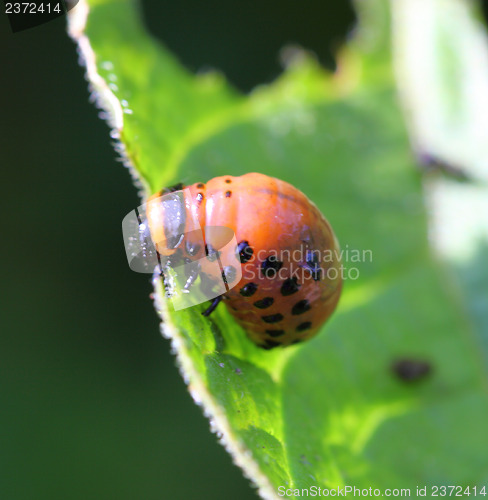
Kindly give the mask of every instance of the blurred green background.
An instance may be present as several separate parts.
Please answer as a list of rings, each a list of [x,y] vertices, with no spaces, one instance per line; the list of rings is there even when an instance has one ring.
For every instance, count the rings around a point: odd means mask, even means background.
[[[257,497],[210,430],[208,422],[192,401],[177,370],[167,342],[159,334],[158,319],[149,298],[151,291],[149,276],[131,273],[126,262],[121,233],[121,219],[140,202],[127,171],[116,159],[107,128],[90,101],[83,69],[78,65],[75,47],[65,33],[65,19],[12,35],[5,16],[0,16],[1,187],[2,231],[0,251],[2,270],[0,317],[0,499],[147,499],[176,498],[249,499]],[[314,51],[324,65],[333,68],[333,53],[354,25],[354,15],[349,2],[316,0],[304,2],[271,0],[260,3],[188,0],[177,2],[151,0],[142,4],[150,30],[167,44],[193,72],[219,67],[239,89],[246,91],[261,83],[271,81],[280,72],[279,48],[294,42]]]

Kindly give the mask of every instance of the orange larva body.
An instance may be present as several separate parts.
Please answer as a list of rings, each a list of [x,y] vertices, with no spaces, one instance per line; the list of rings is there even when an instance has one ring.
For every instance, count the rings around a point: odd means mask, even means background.
[[[205,184],[197,183],[189,187],[190,199],[185,198],[185,210],[193,213],[203,230],[205,243],[208,247],[219,248],[219,242],[209,241],[212,236],[205,231],[206,226],[231,228],[236,235],[243,276],[237,285],[232,282],[232,272],[227,276],[231,288],[223,297],[228,310],[242,326],[251,340],[265,348],[289,345],[309,338],[316,334],[335,308],[339,298],[342,284],[339,269],[338,245],[330,225],[315,205],[300,191],[286,182],[257,173],[252,173],[237,177],[226,176],[214,178]],[[189,233],[181,238],[175,238],[177,246],[165,252],[170,254],[181,250],[183,258],[205,259],[205,250]],[[164,239],[163,230],[164,221],[147,213],[153,240],[160,241]],[[202,265],[200,275],[206,277],[206,265]],[[190,229],[181,225],[178,230],[182,234]],[[163,193],[157,193],[152,199],[159,197]]]

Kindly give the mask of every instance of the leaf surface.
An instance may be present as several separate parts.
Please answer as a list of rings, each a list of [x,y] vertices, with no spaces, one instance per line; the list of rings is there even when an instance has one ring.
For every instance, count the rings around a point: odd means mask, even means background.
[[[189,74],[162,45],[148,36],[141,25],[136,4],[127,0],[83,0],[70,16],[70,32],[79,43],[100,102],[109,111],[112,124],[134,175],[143,183],[147,195],[175,182],[193,183],[224,174],[237,175],[257,171],[282,179],[301,189],[328,217],[341,243],[346,280],[339,308],[317,337],[300,346],[266,352],[252,344],[222,306],[209,319],[202,316],[203,305],[176,312],[164,298],[160,281],[156,280],[156,305],[163,319],[163,333],[170,338],[193,398],[201,404],[222,441],[265,498],[278,498],[278,487],[294,488],[346,486],[392,488],[434,484],[481,485],[487,478],[488,431],[485,423],[488,410],[485,370],[479,348],[479,331],[459,295],[459,286],[429,249],[421,175],[411,150],[403,116],[396,98],[390,47],[388,2],[361,2],[362,29],[342,53],[337,74],[327,74],[307,53],[294,54],[282,76],[270,86],[258,88],[249,96],[238,95],[219,74],[196,76]],[[403,358],[429,361],[432,374],[416,383],[407,383],[393,374],[392,363]]]

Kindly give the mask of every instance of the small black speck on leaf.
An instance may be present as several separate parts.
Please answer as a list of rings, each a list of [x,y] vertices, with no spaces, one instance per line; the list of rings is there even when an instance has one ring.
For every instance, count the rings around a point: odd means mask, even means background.
[[[424,360],[414,359],[399,359],[392,364],[392,371],[400,380],[407,382],[414,382],[423,379],[431,373],[432,367],[430,363]]]

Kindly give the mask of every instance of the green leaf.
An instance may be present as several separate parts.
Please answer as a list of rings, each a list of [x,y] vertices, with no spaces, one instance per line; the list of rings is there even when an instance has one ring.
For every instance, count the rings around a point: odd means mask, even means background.
[[[402,93],[413,139],[419,148],[448,162],[468,169],[471,174],[488,182],[488,169],[486,161],[488,154],[488,36],[481,21],[481,13],[478,3],[461,0],[438,0],[418,1],[400,0],[392,3],[394,24],[394,43],[396,56],[395,60],[399,87]]]
[[[220,75],[190,76],[162,46],[150,38],[141,27],[136,5],[127,0],[81,1],[70,17],[70,33],[78,42],[100,104],[110,111],[111,125],[134,174],[146,187],[146,195],[174,182],[192,183],[225,174],[236,175],[257,171],[283,179],[305,192],[329,219],[342,245],[345,269],[358,279],[346,279],[339,309],[317,337],[301,346],[266,352],[251,343],[222,306],[209,319],[202,316],[203,305],[176,312],[165,299],[160,281],[155,280],[156,306],[161,315],[163,334],[170,338],[194,401],[200,403],[226,448],[265,498],[278,498],[278,488],[335,487],[412,488],[412,497],[417,485],[446,484],[481,486],[486,481],[488,440],[486,374],[477,343],[478,325],[473,323],[459,296],[459,286],[429,250],[421,174],[416,166],[395,91],[390,49],[389,4],[379,0],[361,3],[363,26],[355,40],[343,52],[337,75],[327,74],[310,56],[300,51],[291,55],[285,73],[270,86],[259,88],[249,96],[238,95]],[[410,385],[392,372],[392,363],[399,358],[428,361],[433,369],[431,375]],[[354,250],[365,252],[361,263],[353,261]]]

